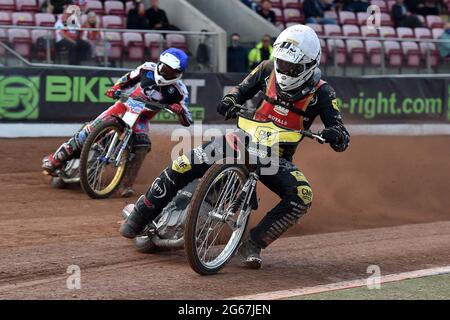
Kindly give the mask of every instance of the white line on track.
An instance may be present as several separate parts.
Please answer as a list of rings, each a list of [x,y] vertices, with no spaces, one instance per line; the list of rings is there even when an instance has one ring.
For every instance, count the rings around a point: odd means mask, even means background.
[[[351,124],[346,126],[351,135],[390,135],[409,136],[432,135],[450,135],[450,124],[379,124],[361,125]],[[0,123],[0,138],[46,137],[67,137],[73,135],[83,124],[77,123],[58,124],[52,123]],[[220,124],[201,125],[197,124],[188,128],[182,127],[176,124],[150,124],[150,133],[163,134],[172,134],[176,129],[187,130],[192,134],[197,136],[202,135],[206,130],[219,129],[222,133],[229,129],[237,128],[233,122],[228,125]],[[318,125],[314,125],[311,129],[316,131],[321,129],[322,127]]]
[[[291,297],[308,295],[351,288],[363,287],[367,285],[367,279],[358,279],[360,280],[346,281],[329,284],[310,287],[277,291],[242,296],[232,297],[226,300],[270,300],[283,299]],[[381,284],[385,283],[405,280],[450,273],[450,266],[446,266],[444,267],[439,267],[435,268],[418,270],[414,271],[381,276]]]

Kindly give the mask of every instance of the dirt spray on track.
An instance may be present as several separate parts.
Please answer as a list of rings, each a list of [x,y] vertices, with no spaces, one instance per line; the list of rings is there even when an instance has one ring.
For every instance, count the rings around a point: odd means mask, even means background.
[[[406,236],[395,236],[396,228],[359,231],[381,236],[379,243],[363,242],[362,247],[350,255],[336,243],[336,249],[341,255],[332,254],[334,243],[325,240],[331,235],[316,235],[321,233],[450,220],[450,199],[447,195],[450,167],[450,137],[373,137],[355,136],[347,153],[335,153],[328,147],[305,141],[298,151],[296,163],[306,175],[313,186],[314,202],[310,213],[288,232],[288,236],[303,236],[279,240],[266,254],[265,269],[253,274],[232,264],[215,280],[208,280],[212,287],[203,298],[225,297],[256,292],[264,286],[270,289],[283,289],[329,282],[333,279],[344,280],[365,272],[362,264],[376,263],[388,258],[393,259],[389,267],[392,272],[450,263],[448,223],[427,224],[421,229],[407,231],[419,233]],[[122,199],[90,200],[77,187],[70,190],[53,190],[45,183],[39,168],[41,157],[51,151],[60,143],[62,139],[1,139],[2,157],[0,171],[0,297],[49,297],[72,298],[71,294],[61,288],[65,285],[66,269],[69,264],[79,264],[87,273],[85,280],[91,283],[76,295],[83,298],[128,297],[194,298],[192,292],[200,290],[186,290],[185,285],[204,290],[205,280],[191,273],[181,250],[157,256],[137,254],[130,242],[117,236],[119,214],[126,201]],[[145,192],[149,183],[169,163],[171,147],[176,143],[169,144],[167,136],[152,135],[153,150],[147,158],[138,180],[137,190],[139,194]],[[253,223],[280,200],[261,186],[258,194],[262,200],[260,208],[252,218]],[[236,272],[252,279],[252,289],[241,288],[222,290],[223,279],[239,282]],[[146,289],[157,277],[161,278],[158,293],[152,292],[142,296],[133,291],[137,288]],[[347,241],[359,241],[358,231],[335,233]],[[179,274],[188,274],[186,284],[180,283]],[[315,255],[324,256],[319,261],[309,264]],[[327,266],[320,272],[314,273],[312,267]],[[356,258],[361,265],[348,262]],[[324,273],[340,269],[331,276]],[[125,291],[111,293],[120,287]],[[126,272],[127,278],[117,281]],[[378,254],[372,254],[371,246]],[[302,275],[294,275],[302,270]]]

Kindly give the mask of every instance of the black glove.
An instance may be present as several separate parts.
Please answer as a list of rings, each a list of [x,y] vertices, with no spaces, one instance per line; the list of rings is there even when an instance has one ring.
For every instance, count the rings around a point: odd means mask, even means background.
[[[342,139],[342,135],[341,131],[336,128],[332,127],[330,127],[323,129],[323,131],[321,133],[322,138],[324,138],[326,143],[328,143],[332,145],[335,145],[340,143]]]
[[[239,110],[240,109],[236,107],[236,101],[234,97],[235,96],[227,95],[222,100],[217,107],[217,112],[222,115],[227,119],[234,118],[236,118],[236,115]]]

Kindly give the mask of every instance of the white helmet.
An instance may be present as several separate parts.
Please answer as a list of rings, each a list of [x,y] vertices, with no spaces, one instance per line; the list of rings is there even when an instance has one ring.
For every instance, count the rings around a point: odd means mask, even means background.
[[[314,73],[320,62],[321,52],[321,47],[319,39],[314,30],[307,26],[298,24],[289,27],[280,33],[273,46],[274,47],[273,54],[275,67],[276,81],[280,89],[284,91],[289,91],[299,87],[307,81]]]

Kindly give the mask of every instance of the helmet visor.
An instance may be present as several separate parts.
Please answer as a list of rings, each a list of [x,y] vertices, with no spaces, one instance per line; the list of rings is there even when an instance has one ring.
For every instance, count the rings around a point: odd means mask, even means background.
[[[290,77],[298,77],[315,64],[315,61],[305,64],[300,63],[298,64],[292,63],[284,60],[278,59],[276,59],[276,66],[277,72]]]
[[[171,68],[171,67],[164,63],[160,62],[158,68],[158,72],[164,79],[169,80],[175,79],[179,77],[180,76],[182,72],[179,70]]]

